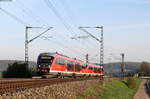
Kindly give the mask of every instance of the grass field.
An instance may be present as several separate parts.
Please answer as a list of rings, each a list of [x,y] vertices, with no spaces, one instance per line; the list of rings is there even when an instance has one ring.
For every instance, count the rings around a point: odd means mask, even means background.
[[[88,89],[83,92],[79,97],[79,99],[86,99],[84,98],[89,99],[132,99],[139,86],[140,82],[140,79],[135,78],[136,82],[136,88],[132,89],[128,88],[127,83],[126,81],[113,80],[113,81],[105,83],[103,86],[99,83]]]

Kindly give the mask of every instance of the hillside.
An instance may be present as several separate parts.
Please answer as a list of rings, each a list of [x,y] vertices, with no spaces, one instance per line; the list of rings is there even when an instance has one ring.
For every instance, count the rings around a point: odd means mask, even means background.
[[[118,62],[114,63],[109,63],[104,65],[104,71],[109,73],[120,72],[121,68],[121,62]],[[140,66],[141,63],[139,62],[125,62],[125,68],[126,72],[134,72],[138,70],[139,70]]]

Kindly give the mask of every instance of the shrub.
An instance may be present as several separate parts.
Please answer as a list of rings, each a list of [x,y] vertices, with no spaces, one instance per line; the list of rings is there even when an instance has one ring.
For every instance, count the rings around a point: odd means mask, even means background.
[[[128,87],[132,89],[136,87],[136,82],[134,78],[129,78],[128,77],[127,82]]]
[[[6,71],[5,72],[4,70],[2,74],[4,78],[27,78],[32,76],[32,73],[33,71],[27,68],[25,64],[23,63],[14,62],[13,64],[8,64],[8,67]]]

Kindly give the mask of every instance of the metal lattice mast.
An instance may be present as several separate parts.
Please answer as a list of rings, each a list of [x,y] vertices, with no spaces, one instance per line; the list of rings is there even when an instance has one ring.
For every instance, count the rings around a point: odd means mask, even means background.
[[[25,31],[25,64],[28,69],[28,63],[29,59],[28,54],[28,44],[34,40],[38,38],[45,33],[51,29],[52,27],[47,28],[46,30],[37,36],[29,40],[28,39],[28,29],[35,28],[43,28],[41,27],[34,27],[26,26]]]
[[[99,26],[95,27],[79,27],[79,29],[83,31],[89,35],[100,43],[100,65],[103,66],[104,64],[104,46],[103,39],[104,41],[103,34],[103,26],[99,27]],[[86,30],[83,28],[94,28],[101,29],[100,39],[90,33]]]
[[[101,40],[100,47],[100,65],[103,66],[104,64],[104,47],[103,38],[104,40],[103,35],[103,25],[101,28],[101,33],[100,42]]]
[[[122,60],[121,67],[121,72],[124,73],[125,71],[125,67],[124,58],[125,54],[123,53],[121,53]]]
[[[86,54],[86,64],[90,63],[89,62],[88,57],[90,55]]]
[[[25,31],[25,64],[28,68],[28,28],[30,27],[26,26]]]

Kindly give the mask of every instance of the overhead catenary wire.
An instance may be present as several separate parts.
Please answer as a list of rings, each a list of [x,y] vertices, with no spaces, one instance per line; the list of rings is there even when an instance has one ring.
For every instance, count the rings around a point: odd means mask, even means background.
[[[74,21],[74,19],[72,18],[72,16],[70,16],[70,13],[72,13],[72,11],[69,10],[70,9],[69,6],[66,3],[65,0],[62,1],[62,0],[57,0],[60,1],[61,4],[66,12],[66,14],[67,14],[68,18],[70,18],[71,21],[72,21],[73,24],[72,24],[73,26],[78,27],[75,21]],[[89,42],[88,44],[86,43],[83,45],[86,46],[86,48],[92,48],[93,49],[93,47],[92,46],[95,46],[95,44],[93,44],[92,42],[88,41]],[[82,44],[82,42],[80,40],[76,39],[76,40]],[[91,45],[89,46],[89,43],[91,43]],[[95,49],[96,47],[94,47]],[[93,45],[91,46],[91,45]],[[72,15],[72,14],[71,15]]]
[[[73,13],[70,9],[70,8],[65,0],[61,1],[63,0],[58,0],[61,4],[65,11],[68,17],[73,24],[71,25],[75,25],[73,26],[77,27],[77,24],[72,17],[73,15]]]
[[[77,54],[75,53],[78,53],[78,56],[81,56],[79,55],[84,56],[84,54],[82,52],[78,51],[73,48],[67,46],[63,44],[62,43],[55,40],[56,41],[52,40],[51,41],[51,42],[56,44],[56,46],[57,44],[59,48],[60,46],[59,50],[60,48],[67,49],[68,52],[71,52],[71,55],[73,52],[76,56]],[[67,52],[67,54],[68,54],[68,53]]]
[[[6,12],[3,8],[2,10],[14,19],[20,23],[24,25],[25,25],[25,22],[24,22],[20,19],[7,11]]]
[[[22,20],[20,19],[16,16],[2,8],[0,8],[0,10],[6,14],[10,17],[12,18],[19,23],[25,26],[27,24]]]
[[[23,25],[26,25],[26,23],[18,17],[9,12],[4,9],[0,8],[0,10],[4,11],[3,12],[11,17],[18,22]],[[67,30],[72,33],[73,33],[73,32],[70,25],[60,16],[60,21],[61,19],[65,21],[63,21],[65,26],[66,28],[67,26]],[[25,13],[31,14],[29,13],[27,13],[29,12],[25,10],[26,8],[21,10]],[[80,54],[84,51],[78,52],[80,51],[76,52],[78,51],[74,51],[74,52],[78,53],[79,52]],[[72,51],[72,49],[71,50],[70,48],[68,49]],[[30,15],[30,16],[34,17],[31,15]],[[59,17],[59,12],[58,15]],[[46,0],[48,1],[50,0]],[[77,47],[76,49],[78,49]],[[57,13],[57,10],[56,11]],[[37,21],[37,23],[38,23],[38,22]],[[65,48],[66,48],[66,47],[65,46]],[[74,49],[75,49],[75,48],[74,47]],[[82,50],[83,50],[83,49],[82,48]]]
[[[73,50],[77,50],[76,51],[74,51],[78,53],[79,51],[81,55],[81,51],[82,53],[86,51],[87,50],[80,49],[80,52],[79,49],[77,48],[78,47],[74,45]],[[64,41],[69,43],[69,41],[65,39],[61,33],[57,32],[58,33],[53,33],[58,37],[56,34],[59,34],[59,38],[60,36]],[[64,45],[67,43],[64,44],[62,45]],[[67,45],[68,45],[69,44],[67,44]],[[72,49],[71,50],[72,52]]]
[[[22,12],[28,15],[28,17],[29,15],[31,19],[32,18],[36,23],[41,24],[45,27],[48,26],[48,22],[46,21],[38,15],[37,15],[28,7],[23,4],[25,3],[22,3],[22,2],[18,0],[15,4],[15,2],[12,3],[16,6],[14,7],[18,7],[21,11],[22,9]]]
[[[25,25],[25,24],[22,20],[8,12],[7,13],[7,14],[14,18],[16,20],[20,23]],[[24,9],[22,10],[26,13]],[[6,12],[6,11],[5,10],[5,12]]]
[[[71,27],[61,16],[57,11],[56,9],[50,0],[44,0],[47,5],[53,12],[61,22],[70,33],[74,34],[74,33]],[[85,48],[85,50],[86,50],[86,49]]]
[[[56,9],[50,0],[44,0],[47,5],[54,13],[62,23],[65,27],[70,33],[75,34],[71,28],[71,27],[61,16],[57,11]],[[87,50],[86,48],[85,50]],[[81,43],[80,42],[80,44],[81,44]]]
[[[20,7],[18,7],[21,8],[24,13],[29,14],[26,10]],[[73,49],[71,49],[72,52],[74,50],[74,51],[79,53],[79,52]],[[66,48],[66,47],[65,48]],[[69,48],[70,49],[70,48]],[[80,54],[81,54],[81,53]]]
[[[30,18],[32,18],[32,21],[30,21],[30,24],[36,22],[34,23],[42,24],[42,23],[38,21],[40,20],[36,20],[38,19],[29,13],[28,13],[27,9],[26,11],[23,7],[21,7],[15,3],[13,2],[15,8],[17,8],[22,12],[19,14],[22,14],[22,18],[23,16],[25,20],[27,16],[28,20]]]
[[[57,17],[65,27],[70,33],[73,33],[71,29],[69,24],[65,21],[57,11],[56,9],[50,0],[44,0],[46,4],[48,7],[49,8],[50,8]]]

